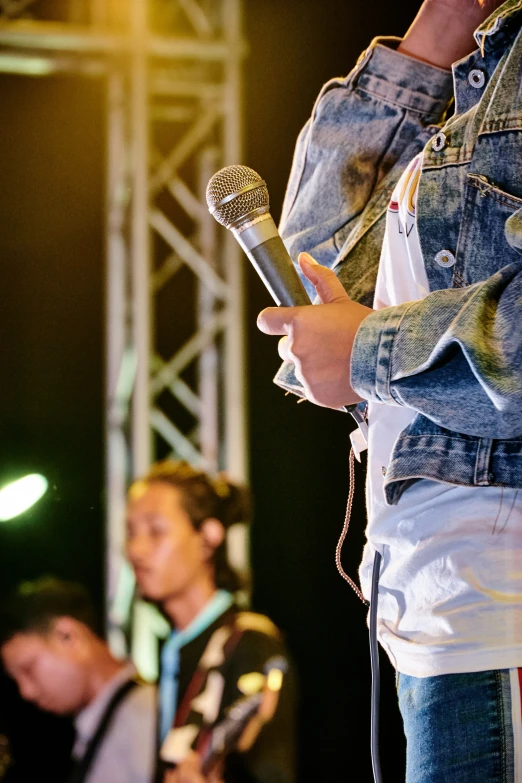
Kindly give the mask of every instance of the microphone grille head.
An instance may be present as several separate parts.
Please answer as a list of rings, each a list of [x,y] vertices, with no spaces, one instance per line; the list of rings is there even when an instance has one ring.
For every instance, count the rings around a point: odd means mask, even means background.
[[[257,172],[245,166],[237,165],[232,165],[218,171],[209,181],[206,191],[206,199],[209,210],[218,222],[228,228],[239,219],[246,216],[254,211],[261,210],[268,212],[269,206],[269,197],[267,188],[264,181]]]

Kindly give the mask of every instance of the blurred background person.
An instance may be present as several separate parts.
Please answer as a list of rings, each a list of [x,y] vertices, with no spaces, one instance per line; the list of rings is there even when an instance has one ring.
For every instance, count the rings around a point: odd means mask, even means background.
[[[25,783],[34,779],[43,769],[52,771],[53,783],[65,783],[70,769],[74,732],[73,719],[69,716],[58,715],[39,709],[37,705],[21,698],[15,681],[8,676],[0,663],[0,782],[5,783]]]
[[[220,478],[216,480],[185,462],[165,461],[155,464],[144,478],[134,483],[130,489],[127,516],[127,553],[133,567],[141,596],[158,605],[173,627],[161,653],[159,709],[159,755],[157,780],[214,781],[216,776],[202,776],[198,755],[191,754],[177,771],[164,774],[169,761],[181,761],[191,747],[203,752],[213,727],[222,721],[228,708],[249,691],[255,682],[261,683],[268,663],[278,657],[286,662],[287,655],[279,632],[267,617],[237,610],[233,595],[240,585],[236,574],[228,564],[226,550],[226,530],[235,523],[244,522],[249,513],[249,499],[246,490]],[[220,778],[227,783],[291,783],[294,779],[294,689],[292,671],[285,673],[278,704],[272,719],[264,725],[252,747],[243,753],[232,750],[224,760]]]
[[[96,617],[89,595],[81,585],[48,577],[22,584],[0,614],[0,656],[7,672],[16,682],[22,698],[53,714],[73,716],[76,735],[71,760],[70,783],[149,783],[152,778],[155,753],[156,696],[154,687],[139,682],[134,664],[115,659],[100,634]]]

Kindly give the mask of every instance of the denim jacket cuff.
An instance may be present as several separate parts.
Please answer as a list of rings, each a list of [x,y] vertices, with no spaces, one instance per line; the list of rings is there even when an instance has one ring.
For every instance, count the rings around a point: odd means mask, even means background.
[[[359,59],[357,66],[351,77],[358,88],[370,94],[411,111],[424,115],[432,122],[438,120],[446,109],[453,92],[452,72],[427,64],[396,50],[401,42],[400,38],[381,37],[375,38]]]
[[[369,401],[402,404],[392,393],[390,385],[392,374],[392,360],[394,344],[402,319],[413,303],[409,302],[400,305],[386,308],[373,312],[363,320],[357,332],[352,350],[351,365],[351,386],[360,396]]]
[[[305,398],[305,394],[302,386],[295,376],[295,369],[292,363],[285,361],[280,367],[273,380],[275,384],[284,390],[287,394],[292,393],[301,398]]]

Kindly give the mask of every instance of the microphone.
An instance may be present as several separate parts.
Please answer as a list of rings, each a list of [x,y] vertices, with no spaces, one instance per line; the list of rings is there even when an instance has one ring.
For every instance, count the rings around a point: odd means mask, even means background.
[[[269,196],[265,181],[253,170],[245,166],[232,165],[218,171],[209,181],[206,191],[206,198],[209,211],[217,221],[231,231],[247,255],[277,305],[290,306],[311,304],[309,297],[279,234],[276,226],[269,212]]]
[[[278,306],[299,306],[311,304],[310,299],[286,249],[275,224],[269,212],[269,197],[266,183],[257,172],[248,167],[240,165],[232,165],[222,169],[210,178],[206,191],[206,200],[209,211],[220,224],[231,230],[248,257]],[[357,423],[367,443],[367,426],[362,413],[358,410],[356,405],[344,406],[342,410],[349,412]],[[360,444],[354,450],[360,462],[360,452],[367,446]]]

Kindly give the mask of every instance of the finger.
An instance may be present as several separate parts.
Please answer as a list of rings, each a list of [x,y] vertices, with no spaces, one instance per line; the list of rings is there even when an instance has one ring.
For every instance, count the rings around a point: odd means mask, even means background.
[[[298,260],[302,272],[315,287],[322,303],[331,303],[345,301],[349,298],[342,285],[333,271],[319,264],[307,253],[301,253]]]
[[[289,344],[288,337],[284,336],[279,340],[278,345],[278,351],[280,358],[284,361],[292,361],[289,355]]]
[[[259,315],[257,321],[257,325],[260,330],[266,334],[273,335],[283,335],[288,333],[294,317],[298,308],[294,307],[270,307],[263,310]]]

